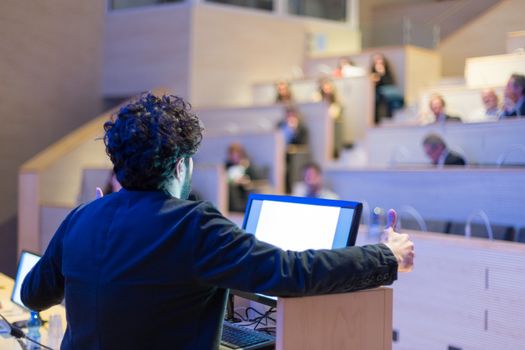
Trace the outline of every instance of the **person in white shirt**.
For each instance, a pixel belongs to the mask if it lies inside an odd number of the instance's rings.
[[[294,185],[292,195],[296,196],[305,197],[315,198],[334,199],[339,199],[338,195],[328,189],[324,187],[322,172],[321,167],[316,163],[312,162],[306,164],[303,168],[303,181]]]
[[[494,89],[489,88],[485,89],[481,93],[481,98],[483,105],[483,107],[477,110],[469,116],[469,121],[472,122],[497,121],[501,116],[503,111],[500,107],[499,102],[499,98]]]

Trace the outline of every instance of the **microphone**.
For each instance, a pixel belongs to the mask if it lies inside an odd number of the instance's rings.
[[[25,333],[19,328],[14,326],[1,314],[0,315],[0,316],[3,321],[0,321],[0,335],[1,333],[2,335],[5,330],[5,334],[9,334],[14,337],[18,339],[22,339],[24,338],[31,342],[32,342],[38,345],[44,349],[50,350],[54,350],[53,349],[38,342],[30,338],[26,337]]]
[[[25,333],[19,328],[12,325],[4,316],[0,314],[0,316],[2,319],[2,321],[0,321],[0,334],[8,334],[15,337],[20,339],[25,337]]]

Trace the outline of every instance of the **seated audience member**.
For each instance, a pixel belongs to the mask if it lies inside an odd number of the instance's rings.
[[[294,102],[294,100],[293,96],[289,82],[285,81],[278,81],[276,85],[276,103],[279,103],[290,104]]]
[[[251,187],[251,181],[253,177],[250,161],[244,148],[240,143],[233,143],[228,147],[225,165],[227,173],[229,196],[229,211],[244,212]]]
[[[377,125],[383,117],[390,118],[394,115],[395,110],[400,109],[404,106],[404,98],[400,90],[396,87],[394,77],[389,64],[384,55],[377,53],[372,56],[371,77],[375,85],[375,115],[374,120]]]
[[[446,114],[446,104],[444,98],[438,94],[434,94],[430,99],[429,106],[431,113],[431,119],[430,123],[440,123],[452,121],[455,122],[461,122],[461,118],[457,117],[458,116],[453,116]]]
[[[446,144],[441,137],[435,134],[428,134],[423,141],[423,145],[425,152],[432,162],[432,164],[439,166],[448,165],[466,165],[465,161],[460,155],[453,152],[448,149]]]
[[[307,164],[303,167],[303,181],[294,185],[292,195],[297,196],[303,197],[331,199],[338,199],[337,195],[328,189],[324,187],[321,167],[316,163],[312,162]]]
[[[501,119],[503,119],[521,116],[525,116],[525,75],[518,74],[514,74],[510,77],[505,89],[504,94],[505,100],[504,105],[504,109],[502,114]]]
[[[499,105],[499,98],[494,89],[486,89],[481,92],[481,97],[483,105],[483,108],[470,117],[474,121],[495,121],[499,119],[501,115],[502,111]]]
[[[313,98],[317,101],[321,101],[326,102],[329,106],[329,113],[331,118],[336,121],[340,120],[342,116],[342,107],[337,96],[336,88],[333,83],[330,79],[323,78],[319,82],[319,90],[317,95]]]
[[[301,119],[298,111],[293,107],[288,107],[285,111],[285,119],[278,123],[278,128],[283,132],[285,139],[286,145],[308,145],[308,131],[306,127],[303,123]]]
[[[299,115],[299,113],[294,107],[287,107],[285,113],[285,119],[278,124],[278,128],[283,132],[287,147],[286,156],[285,189],[286,193],[290,193],[292,184],[299,175],[299,170],[307,159],[309,158],[308,145],[308,130],[303,124]]]
[[[343,133],[342,120],[343,108],[338,99],[336,89],[333,83],[330,79],[324,78],[319,81],[319,89],[318,93],[315,97],[315,100],[320,101],[326,102],[328,104],[329,108],[328,112],[334,124],[334,149],[333,151],[334,157],[338,157],[339,154],[342,147]]]
[[[333,76],[337,78],[360,77],[365,75],[365,70],[362,68],[355,65],[350,58],[346,57],[341,57],[338,61],[337,68],[333,72]]]

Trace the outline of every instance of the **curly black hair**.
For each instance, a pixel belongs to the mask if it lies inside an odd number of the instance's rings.
[[[181,158],[190,157],[196,152],[201,141],[203,129],[197,116],[190,112],[191,105],[178,96],[169,95],[158,97],[150,93],[145,93],[140,98],[121,108],[115,119],[104,123],[106,151],[114,165],[114,171],[118,180],[124,188],[136,190],[164,190],[169,182],[173,179],[177,160]]]

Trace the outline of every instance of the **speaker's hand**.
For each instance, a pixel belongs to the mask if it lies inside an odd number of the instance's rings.
[[[102,189],[100,187],[96,187],[96,199],[102,198],[104,195]]]
[[[397,213],[391,208],[388,213],[387,225],[384,232],[383,239],[384,244],[391,249],[398,262],[398,272],[410,272],[413,268],[415,255],[414,248],[414,244],[409,238],[408,234],[404,234],[395,232],[395,227],[397,223]]]

